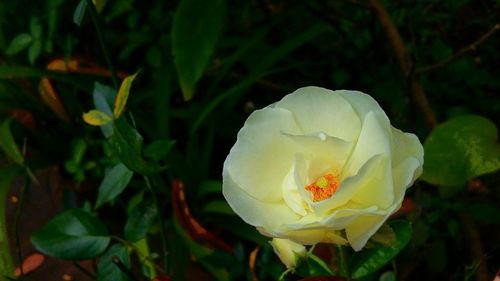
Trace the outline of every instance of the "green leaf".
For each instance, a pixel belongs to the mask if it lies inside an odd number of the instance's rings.
[[[446,186],[462,186],[470,179],[485,174],[494,172],[500,169],[500,145],[498,142],[498,132],[494,123],[483,117],[475,115],[464,115],[452,119],[438,126],[430,135],[424,143],[424,172],[421,178],[426,181],[432,184]]]
[[[106,227],[100,220],[88,213],[80,209],[71,209],[59,214],[32,236],[31,240],[36,249],[45,254],[54,257],[67,260],[80,260],[89,259],[97,256],[103,252],[107,247],[110,241]]]
[[[144,156],[153,160],[157,161],[164,160],[168,155],[171,149],[174,145],[175,141],[171,140],[163,139],[161,140],[157,140],[145,147],[144,152]]]
[[[121,118],[113,122],[113,133],[111,139],[112,146],[113,146],[123,164],[133,171],[144,175],[148,175],[159,171],[160,169],[159,165],[152,163],[147,163],[142,156],[143,138],[137,131],[128,124],[124,118]]]
[[[118,119],[123,111],[127,102],[132,84],[139,72],[137,72],[131,76],[127,76],[122,82],[115,100],[114,105],[113,114],[116,119]]]
[[[42,50],[42,44],[41,40],[38,39],[37,38],[29,48],[28,51],[28,56],[29,62],[33,65],[40,54]]]
[[[97,269],[97,281],[107,281],[111,280],[116,281],[128,281],[132,280],[112,261],[114,257],[118,258],[123,264],[126,268],[130,269],[130,259],[128,251],[126,247],[120,244],[114,244],[100,257],[99,262]]]
[[[172,53],[178,74],[179,81],[183,94],[184,100],[190,100],[194,93],[196,84],[203,74],[213,52],[218,38],[221,32],[226,12],[225,0],[208,0],[204,1],[190,0],[182,0],[179,5],[174,17],[172,29]]]
[[[0,126],[0,146],[10,159],[11,158],[14,162],[20,165],[24,165],[24,158],[19,149],[13,137],[10,129],[10,125],[11,119],[6,119]]]
[[[375,272],[393,259],[407,244],[410,240],[412,231],[410,222],[401,220],[389,222],[389,225],[393,230],[396,236],[396,240],[393,245],[385,247],[366,249],[363,250],[354,254],[350,264],[352,278],[357,279],[361,278]]]
[[[8,203],[7,197],[12,183],[18,175],[20,175],[22,171],[19,166],[12,165],[10,166],[0,168],[0,250],[0,279],[1,281],[3,276],[10,277],[14,278],[14,267],[9,245],[10,238],[7,232],[6,217],[7,201]]]
[[[6,55],[10,56],[16,54],[20,52],[29,46],[33,40],[33,38],[30,34],[24,33],[17,35],[11,42],[6,51]]]
[[[81,26],[82,22],[84,18],[85,13],[87,6],[86,0],[81,0],[77,6],[74,13],[73,18],[73,24],[74,22],[77,26]]]
[[[116,100],[117,91],[113,88],[96,82],[94,85],[93,96],[94,105],[96,109],[102,112],[109,116],[113,116],[112,108],[115,98]],[[113,131],[112,124],[108,123],[100,126],[101,131],[106,138],[109,138],[112,134]]]
[[[111,116],[110,116],[103,112],[99,110],[94,109],[87,112],[82,115],[83,120],[88,124],[95,126],[102,126],[108,124],[112,120]]]
[[[327,264],[321,259],[315,255],[309,252],[306,257],[298,259],[296,270],[297,274],[303,277],[320,276],[329,276],[333,275],[333,273]]]
[[[158,211],[154,203],[150,200],[144,200],[133,209],[126,222],[124,231],[125,233],[125,238],[130,241],[135,242],[139,240],[144,238],[152,225],[155,221],[158,215]]]
[[[96,209],[100,207],[105,203],[115,199],[118,195],[122,193],[125,188],[129,183],[133,175],[133,172],[129,170],[126,166],[121,163],[119,163],[112,168],[108,171],[107,171],[103,180],[99,187],[96,205]]]
[[[32,17],[30,23],[30,31],[33,38],[33,39],[37,40],[41,39],[42,35],[42,26],[40,23],[39,19],[36,17]]]

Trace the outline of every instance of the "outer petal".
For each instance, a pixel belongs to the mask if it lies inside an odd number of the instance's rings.
[[[422,173],[424,155],[423,146],[414,134],[405,133],[395,128],[392,128],[392,163],[395,192],[397,194],[404,193],[405,189],[413,184],[413,183]]]
[[[370,237],[376,232],[388,217],[388,215],[365,214],[367,215],[361,216],[353,221],[346,229],[346,233],[349,243],[354,250],[357,251],[361,250],[367,242]]]
[[[390,122],[385,113],[378,103],[370,96],[361,92],[357,91],[345,90],[338,90],[333,92],[340,95],[348,101],[351,105],[361,120],[365,119],[368,113],[373,112],[380,122],[389,124]]]
[[[272,203],[264,202],[253,197],[241,189],[239,187],[227,170],[224,170],[223,175],[223,194],[226,200],[234,211],[247,223],[254,226],[270,230],[280,228],[282,224],[296,222],[300,217],[295,213],[282,201]]]
[[[283,180],[290,169],[292,164],[296,149],[296,144],[288,137],[282,134],[282,132],[296,134],[299,130],[291,113],[284,109],[267,107],[267,108],[253,112],[244,124],[243,128],[239,131],[236,143],[232,148],[224,164],[224,170],[230,175],[235,183],[235,187],[227,186],[223,188],[239,188],[244,190],[253,197],[261,201],[268,202],[279,202],[282,198],[282,193],[281,188]]]
[[[291,111],[296,119],[299,126],[304,134],[323,132],[330,136],[340,138],[349,141],[355,140],[358,136],[361,125],[360,119],[352,107],[344,98],[333,91],[318,87],[310,87],[301,88],[286,96],[274,106],[278,108],[284,108]]]

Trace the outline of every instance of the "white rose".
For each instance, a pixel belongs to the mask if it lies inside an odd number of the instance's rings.
[[[263,234],[271,237],[288,239],[304,245],[311,245],[321,242],[341,244],[349,243],[355,251],[359,251],[389,216],[399,209],[406,190],[422,172],[423,158],[423,148],[417,137],[392,127],[385,113],[371,97],[361,92],[344,90],[333,91],[317,87],[304,87],[286,96],[280,101],[251,114],[238,134],[237,140],[224,163],[223,174],[223,193],[230,206],[245,222],[256,227]]]

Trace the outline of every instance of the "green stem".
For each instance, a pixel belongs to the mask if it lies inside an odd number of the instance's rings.
[[[120,84],[114,66],[111,61],[110,57],[104,42],[104,37],[103,37],[96,8],[91,0],[86,0],[88,10],[89,10],[91,18],[95,27],[98,39],[105,59],[108,66],[112,74],[112,79],[114,84],[116,88],[118,88]]]
[[[339,271],[341,275],[341,276],[346,277],[347,280],[350,281],[351,279],[350,271],[349,269],[346,251],[346,249],[344,246],[338,245],[337,247],[339,255]]]
[[[13,226],[15,235],[15,242],[17,249],[18,263],[21,265],[23,261],[22,255],[22,251],[20,242],[19,229],[19,221],[21,213],[24,203],[25,194],[28,187],[30,183],[30,176],[25,176],[24,184],[21,190],[20,194],[17,208],[15,213],[14,222]],[[20,265],[21,276],[24,275],[23,269]]]
[[[12,280],[14,271],[13,259],[10,253],[10,249],[9,245],[7,229],[6,224],[6,215],[7,199],[10,186],[12,182],[16,177],[20,170],[12,166],[10,167],[0,169],[0,250],[0,281]]]
[[[155,262],[150,256],[146,256],[142,255],[140,250],[132,243],[128,241],[117,236],[112,236],[110,237],[116,240],[120,243],[131,249],[138,254],[139,258],[143,258],[143,259],[148,261],[150,264],[154,266],[156,270],[158,270],[161,274],[165,274],[165,273],[164,269],[158,266]]]
[[[159,200],[158,199],[156,192],[151,184],[149,177],[145,176],[144,177],[147,186],[151,193],[155,204],[158,211],[158,217],[160,225],[160,231],[162,247],[163,257],[163,266],[164,270],[167,270],[168,261],[167,254],[167,249],[166,231],[166,227],[163,218],[161,214],[161,205]]]

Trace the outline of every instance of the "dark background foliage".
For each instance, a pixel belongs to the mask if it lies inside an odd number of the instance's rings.
[[[24,174],[33,172],[38,184],[29,177],[15,181],[2,208],[7,210],[7,231],[15,266],[35,251],[29,238],[55,215],[72,208],[83,208],[104,222],[112,238],[114,246],[100,254],[99,277],[126,280],[131,277],[110,263],[113,253],[121,257],[137,279],[146,280],[140,266],[152,269],[153,263],[176,280],[276,280],[284,269],[263,236],[244,223],[232,212],[220,193],[222,164],[236,138],[237,133],[252,110],[264,107],[302,86],[313,85],[334,89],[360,90],[373,96],[384,109],[395,127],[414,133],[424,142],[438,125],[458,116],[479,115],[491,120],[480,123],[458,123],[455,128],[464,128],[465,139],[474,127],[473,137],[487,131],[482,155],[490,155],[494,161],[500,161],[497,133],[490,125],[500,124],[500,31],[500,1],[462,0],[424,1],[295,1],[273,0],[237,1],[208,1],[203,5],[195,1],[143,1],[121,0],[96,1],[99,12],[93,17],[87,2],[53,0],[43,1],[0,1],[0,114],[3,120],[14,119],[7,128],[24,154]],[[395,260],[362,280],[492,280],[499,267],[499,177],[497,168],[467,176],[466,181],[450,185],[443,174],[460,177],[460,170],[436,171],[446,184],[438,183],[429,176],[408,191],[409,201],[401,215],[412,222],[413,229],[411,241]],[[100,130],[85,123],[82,114],[98,106],[93,95],[97,88],[115,95],[120,83],[111,75],[115,70],[120,78],[138,72],[122,120],[138,130],[144,141],[139,150],[148,162],[155,161],[164,169],[151,175],[132,169],[115,149],[116,140],[104,139]],[[48,280],[60,277],[69,264],[71,274],[83,280],[91,280],[83,271],[95,272],[91,262],[86,261],[77,266],[47,257],[45,262],[21,280]],[[125,190],[116,191],[100,208],[94,207],[105,172],[121,162],[135,172]],[[439,167],[469,157],[466,150],[455,150],[448,133],[430,150],[430,157],[447,148],[457,156],[431,162]],[[184,71],[194,65],[202,71],[188,97],[181,87]],[[46,68],[57,59],[79,62],[79,71]],[[73,212],[66,219],[86,218],[97,236],[108,236],[93,219]],[[335,250],[320,248],[316,250],[334,269],[337,263]],[[50,79],[55,99],[43,101],[43,79]],[[185,40],[198,29],[202,30],[200,42]],[[197,235],[193,217],[209,234]],[[6,165],[12,162],[12,150],[4,147]],[[187,206],[191,211],[186,217],[175,212]],[[396,39],[384,20],[396,26]],[[139,251],[151,256],[149,262],[140,259]],[[124,226],[129,223],[144,231],[135,232]],[[176,62],[180,52],[187,57],[187,62]],[[133,249],[130,262],[123,244]],[[177,178],[185,184],[183,190],[173,184]],[[179,13],[180,2],[186,5],[186,14]],[[230,253],[224,252],[226,243],[235,249]],[[206,60],[196,58],[207,51]],[[184,189],[186,201],[179,199]],[[256,253],[256,260],[251,261],[251,252]],[[125,130],[133,139],[136,133]],[[139,239],[144,244],[129,244]]]

